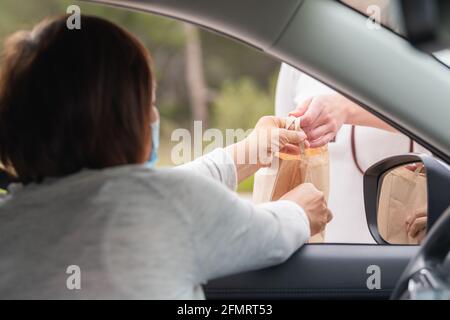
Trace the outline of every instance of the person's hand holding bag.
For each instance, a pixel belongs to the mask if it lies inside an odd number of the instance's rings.
[[[325,145],[333,139],[341,127],[348,119],[348,115],[351,109],[353,103],[344,97],[338,94],[330,94],[328,95],[321,95],[309,99],[300,104],[295,111],[291,112],[290,115],[300,117],[303,129],[304,129],[312,148],[316,148]]]
[[[293,189],[280,198],[280,200],[289,200],[294,202],[301,206],[307,215],[310,223],[311,236],[314,236],[324,230],[327,223],[331,221],[333,217],[331,212],[328,208],[323,193],[314,187],[314,185],[310,183],[304,183]]]
[[[355,103],[340,94],[334,93],[335,94],[320,95],[307,99],[298,105],[296,109],[288,115],[300,117],[303,129],[307,135],[311,148],[317,148],[325,145],[334,139],[343,124],[347,124],[372,127],[386,130],[394,133],[396,130]]]
[[[300,144],[304,144],[306,148],[310,146],[306,139],[306,134],[301,130],[285,129],[286,123],[286,119],[273,116],[263,116],[257,123],[254,130],[246,138],[239,142],[230,146],[227,148],[233,158],[236,165],[238,176],[238,181],[242,181],[253,174],[262,167],[270,166],[272,162],[272,158],[275,153],[280,152],[291,154],[299,154],[300,150]]]
[[[251,152],[258,153],[258,164],[261,166],[269,166],[272,160],[272,156],[277,152],[279,152],[296,155],[300,153],[300,144],[305,144],[305,147],[309,147],[306,134],[302,130],[286,129],[286,119],[273,116],[265,116],[258,121],[252,133],[248,137],[251,147]]]
[[[406,223],[405,221],[406,227],[406,231],[410,240],[410,242],[416,244],[420,244],[426,235],[427,229],[427,208],[425,207],[417,210],[407,218]]]

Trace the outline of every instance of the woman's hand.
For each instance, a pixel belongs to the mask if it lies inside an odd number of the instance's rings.
[[[290,115],[300,117],[301,126],[307,135],[311,147],[314,148],[320,147],[333,140],[343,124],[348,124],[372,127],[394,132],[397,131],[383,121],[376,117],[353,102],[341,95],[336,93],[334,94],[316,96],[301,103]]]
[[[306,133],[302,130],[295,130],[295,128],[286,129],[286,119],[273,116],[265,116],[258,121],[254,129],[248,138],[249,146],[249,151],[255,154],[258,154],[258,166],[271,166],[272,158],[275,153],[280,152],[295,155],[300,153],[300,144],[305,144],[305,147],[309,147],[309,143],[306,140]]]
[[[332,213],[327,207],[323,192],[322,192],[315,188],[313,184],[309,183],[304,183],[293,189],[284,195],[281,199],[284,200],[289,200],[294,202],[301,206],[307,215],[309,220],[311,236],[317,234],[325,229],[326,224],[332,220]]]
[[[304,142],[307,148],[306,135],[302,130],[285,129],[286,123],[285,119],[272,116],[265,116],[259,120],[251,134],[243,140],[228,147],[227,150],[232,156],[236,165],[239,182],[254,174],[259,168],[271,165],[273,155],[277,152],[282,152],[290,154],[297,154],[301,151],[299,145]]]

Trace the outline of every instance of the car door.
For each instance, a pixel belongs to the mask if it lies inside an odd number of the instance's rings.
[[[290,64],[322,81],[353,100],[427,148],[448,164],[450,160],[450,136],[448,130],[449,109],[445,107],[450,101],[450,78],[446,69],[431,57],[414,49],[403,39],[384,28],[374,31],[367,27],[367,18],[335,1],[327,0],[291,0],[281,1],[259,0],[233,0],[223,1],[197,0],[193,1],[171,0],[145,0],[141,1],[109,0],[91,0],[155,13],[190,22],[208,29],[225,34]],[[366,244],[306,244],[282,265],[262,270],[235,275],[212,281],[204,287],[208,298],[268,298],[336,298],[385,299],[389,297],[399,277],[409,261],[418,251],[418,246]]]
[[[210,282],[205,288],[206,298],[217,299],[226,299],[230,298],[243,299],[388,299],[391,294],[396,283],[409,261],[418,251],[418,246],[363,245],[342,244],[306,244],[282,265],[262,270],[227,277]]]

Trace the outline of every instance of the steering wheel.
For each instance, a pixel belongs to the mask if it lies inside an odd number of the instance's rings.
[[[403,273],[397,285],[392,294],[391,299],[450,299],[450,285],[446,279],[450,270],[445,271],[442,266],[450,250],[450,206],[433,226],[430,231],[417,254],[411,261]]]

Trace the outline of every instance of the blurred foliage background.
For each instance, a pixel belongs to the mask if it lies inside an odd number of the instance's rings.
[[[100,16],[115,22],[124,27],[139,37],[152,54],[158,81],[157,105],[161,115],[161,145],[159,166],[171,165],[170,152],[173,145],[177,143],[170,140],[171,132],[178,127],[192,130],[194,120],[203,120],[203,129],[213,127],[221,130],[241,128],[245,130],[252,128],[261,116],[273,113],[274,89],[279,69],[279,63],[259,52],[235,41],[168,18],[106,6],[66,0],[0,0],[0,50],[6,37],[17,30],[30,28],[45,17],[65,13],[69,5],[75,4],[80,7],[82,13]],[[253,183],[251,179],[240,185],[240,191],[251,191]]]

